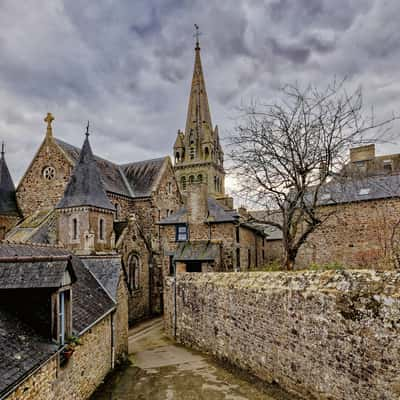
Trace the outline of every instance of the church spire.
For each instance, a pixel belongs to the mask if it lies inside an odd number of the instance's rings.
[[[186,124],[185,134],[189,141],[197,147],[212,131],[212,124],[211,117],[205,83],[202,67],[200,52],[198,25],[195,25],[196,31],[195,35],[196,39],[195,58],[193,74],[190,94]]]

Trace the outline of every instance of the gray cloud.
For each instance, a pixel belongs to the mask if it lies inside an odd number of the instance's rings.
[[[48,110],[55,114],[54,130],[57,136],[76,145],[81,145],[86,121],[90,119],[93,133],[91,138],[95,152],[112,160],[124,162],[170,154],[177,130],[184,127],[193,63],[193,24],[198,23],[203,33],[201,37],[202,57],[213,120],[227,136],[234,123],[233,118],[237,107],[254,99],[273,101],[282,84],[297,82],[324,85],[335,77],[349,76],[349,86],[363,85],[367,105],[375,104],[376,114],[387,115],[400,107],[399,76],[399,34],[395,17],[400,12],[400,4],[394,0],[297,0],[207,0],[145,0],[113,2],[106,0],[87,2],[60,0],[44,0],[38,5],[32,0],[23,3],[10,0],[0,2],[0,139],[7,140],[7,156],[14,179],[18,180],[28,165],[45,133],[44,116]],[[390,151],[400,150],[394,147]]]

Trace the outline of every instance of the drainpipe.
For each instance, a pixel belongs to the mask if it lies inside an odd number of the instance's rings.
[[[111,315],[111,369],[114,369],[115,363],[115,323],[114,319],[115,313],[114,311]]]
[[[174,271],[174,314],[173,318],[174,322],[174,338],[176,341],[177,331],[177,281],[176,264],[176,260],[173,261]]]

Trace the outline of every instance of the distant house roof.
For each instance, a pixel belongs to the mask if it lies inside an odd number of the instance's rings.
[[[220,247],[218,244],[207,241],[201,242],[184,242],[179,244],[175,253],[174,258],[175,261],[212,261],[220,257]]]
[[[4,153],[2,150],[0,160],[0,215],[13,215],[18,216],[19,214],[16,198],[16,193],[14,184],[7,165],[6,161],[4,157]]]
[[[208,212],[209,213],[207,218],[205,218],[205,222],[214,223],[230,222],[234,222],[238,221],[240,216],[236,210],[227,210],[221,205],[213,198],[209,197],[207,200]],[[158,224],[165,225],[170,225],[182,223],[187,223],[187,211],[186,207],[181,207],[178,211],[163,219]]]
[[[137,162],[122,165],[118,165],[114,163],[94,155],[95,160],[98,168],[106,191],[130,197],[144,197],[150,195],[159,177],[167,157],[165,157]],[[61,140],[55,138],[55,141],[74,164],[78,161],[80,153],[80,149]]]
[[[87,134],[78,160],[67,185],[63,197],[55,208],[64,208],[82,206],[91,206],[111,210],[115,210],[115,208],[108,198],[103,184],[97,164],[94,158],[88,138]]]

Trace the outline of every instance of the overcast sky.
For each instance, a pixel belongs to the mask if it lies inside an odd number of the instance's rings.
[[[81,147],[87,119],[91,124],[91,141],[95,153],[117,162],[127,162],[170,154],[177,130],[184,127],[194,56],[193,23],[200,24],[202,57],[213,122],[218,125],[223,136],[228,135],[238,106],[256,99],[272,102],[282,84],[296,82],[322,85],[337,77],[347,76],[351,85],[362,84],[366,103],[375,105],[376,113],[383,116],[400,110],[400,30],[398,24],[400,5],[398,0],[212,0],[185,1],[169,0],[92,0],[88,1],[66,0],[0,0],[0,137],[7,142],[7,161],[16,184],[27,167],[44,136],[45,126],[43,119],[48,111],[53,112],[55,136]],[[400,152],[399,144],[378,148],[379,152],[387,151]]]

